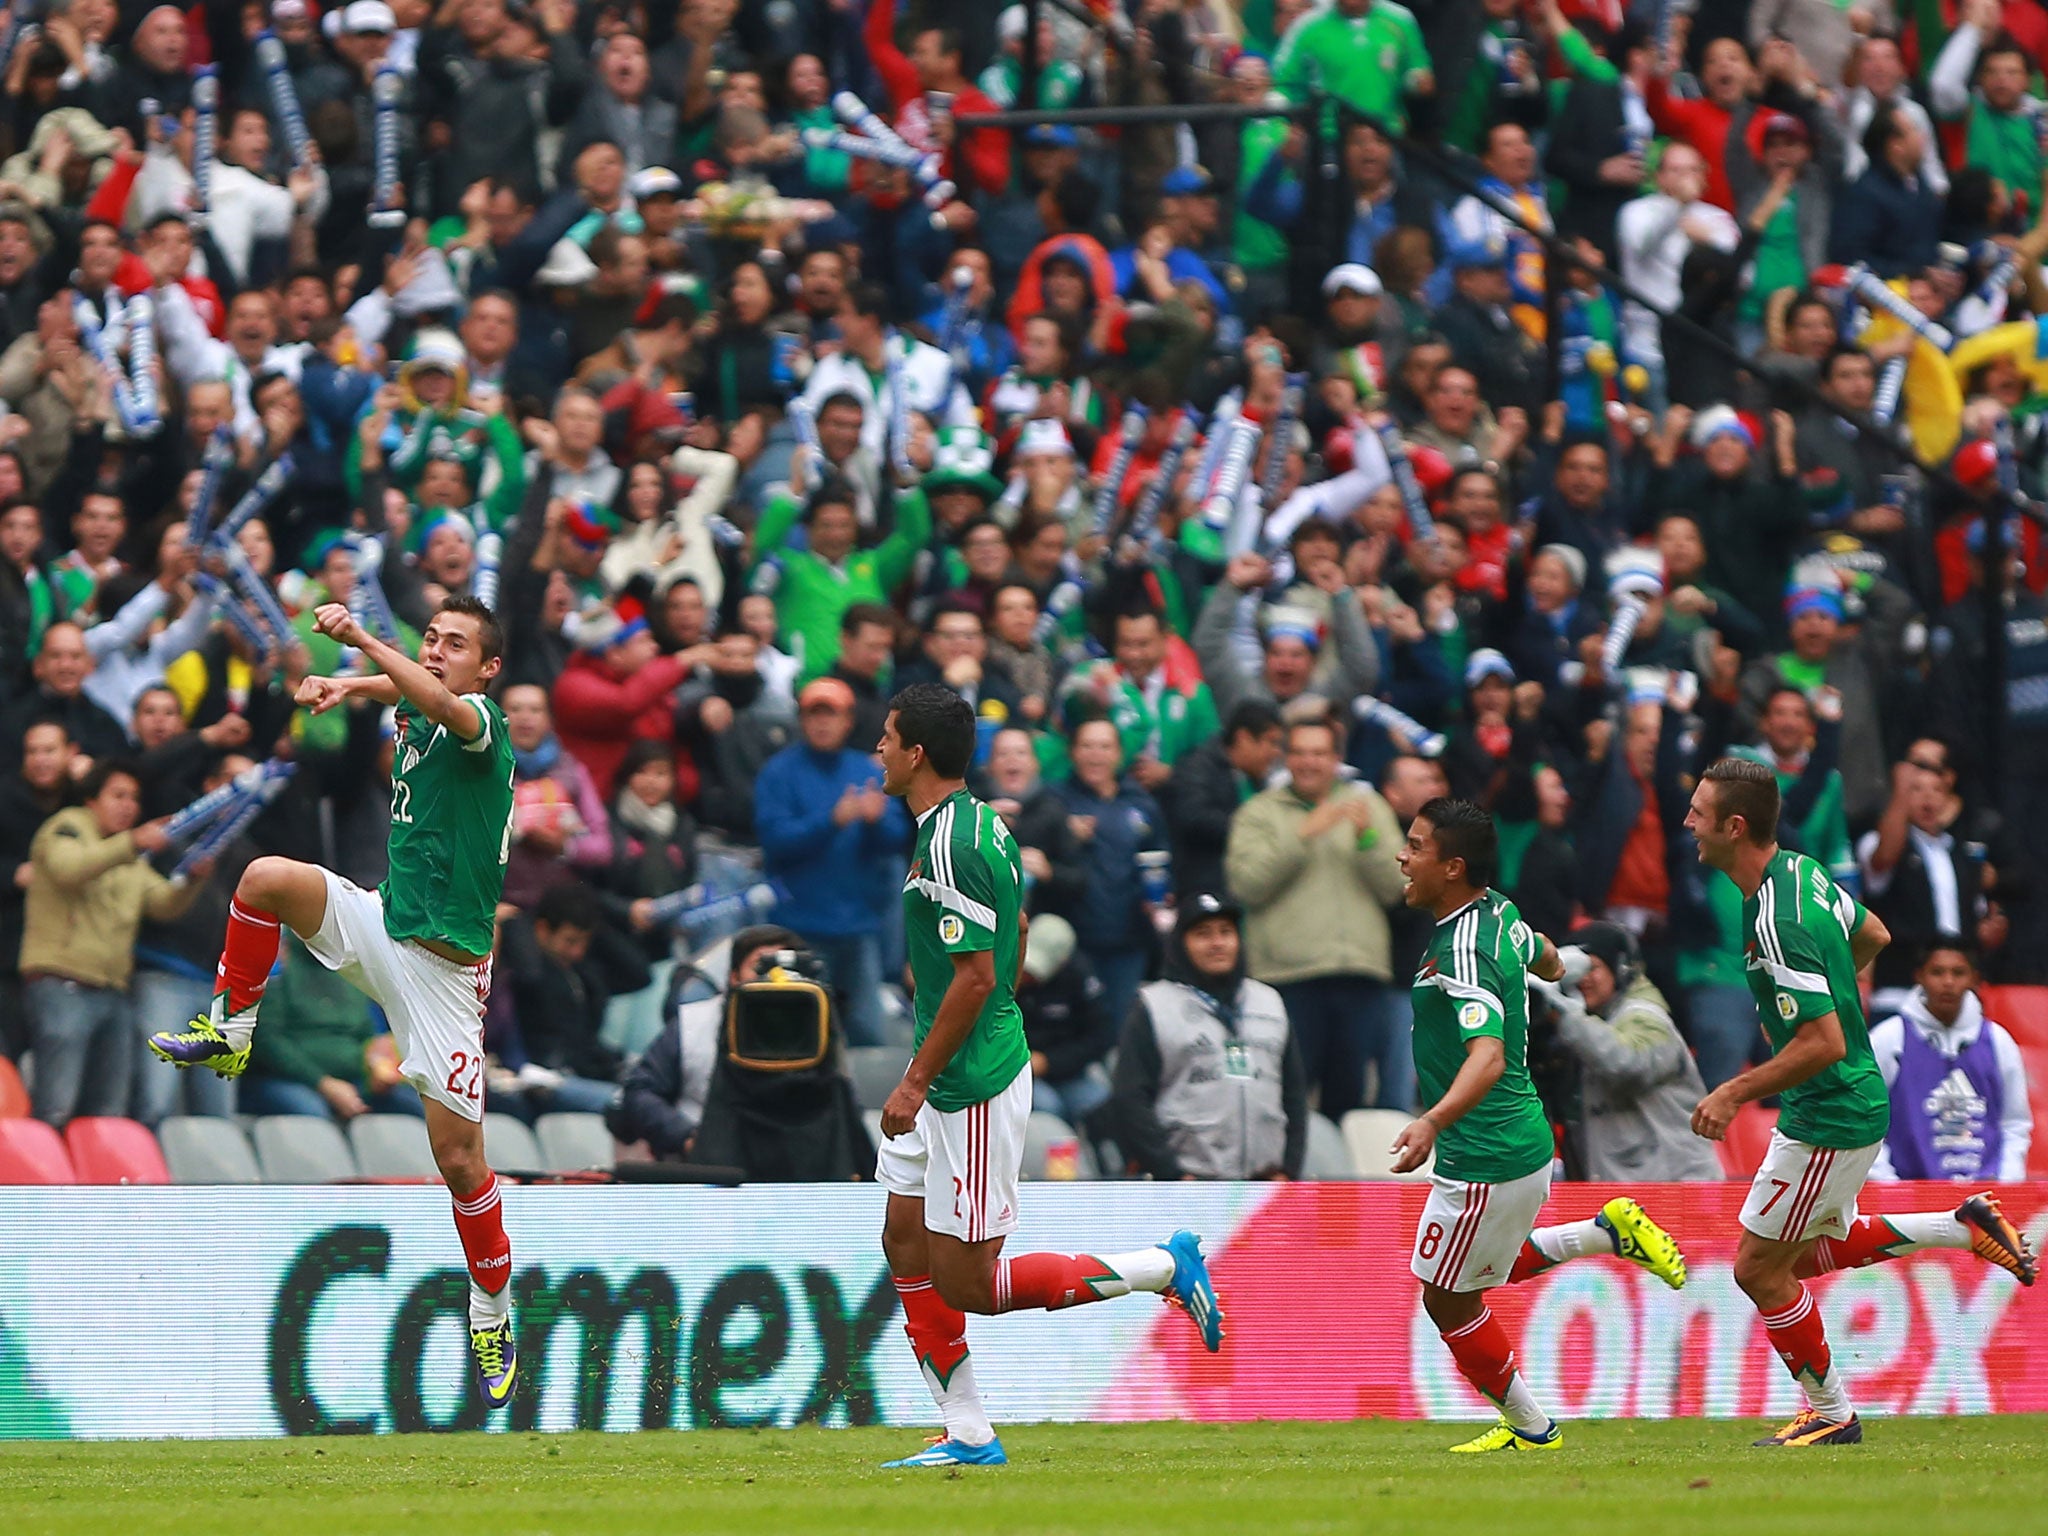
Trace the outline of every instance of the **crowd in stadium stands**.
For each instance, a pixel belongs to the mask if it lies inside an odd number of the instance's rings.
[[[2021,1053],[1972,988],[2048,980],[2048,553],[2017,507],[2048,475],[2048,169],[2040,92],[2048,19],[2037,0],[1483,0],[1406,9],[1387,0],[1088,0],[1027,10],[902,0],[254,0],[191,6],[56,0],[11,8],[0,131],[0,816],[0,1046],[27,1066],[35,1116],[420,1113],[369,1003],[292,943],[241,1083],[152,1060],[142,1039],[203,1007],[235,875],[259,851],[319,860],[364,885],[382,877],[393,722],[374,706],[299,710],[297,680],[362,665],[310,625],[316,602],[351,601],[412,640],[444,593],[487,593],[502,613],[517,796],[488,1023],[492,1109],[597,1111],[659,1158],[690,1156],[721,1057],[719,989],[802,947],[829,971],[854,1053],[907,1045],[899,900],[913,828],[870,755],[895,687],[937,681],[966,697],[984,728],[972,780],[1017,835],[1033,922],[1022,985],[1037,1095],[1117,1171],[1163,1178],[1299,1175],[1316,1112],[1411,1108],[1409,980],[1429,934],[1395,865],[1404,827],[1434,794],[1481,800],[1501,831],[1500,888],[1586,966],[1538,1012],[1531,1057],[1576,1177],[1718,1178],[1690,1106],[1761,1053],[1730,881],[1700,867],[1680,822],[1700,768],[1733,752],[1777,769],[1784,843],[1821,859],[1895,935],[1874,973],[1898,1174],[1981,1178],[2024,1168],[2030,1123]],[[275,757],[297,770],[267,811],[199,859],[166,817]],[[962,121],[997,109],[1225,104],[1271,115],[1012,128]]]

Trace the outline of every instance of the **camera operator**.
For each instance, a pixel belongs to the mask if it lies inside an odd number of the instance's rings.
[[[721,1051],[721,1039],[727,1006],[727,987],[761,979],[779,951],[800,948],[803,941],[790,930],[772,924],[743,928],[731,941],[728,976],[707,996],[684,1000],[692,990],[687,983],[712,980],[689,966],[678,967],[669,989],[665,1027],[623,1077],[622,1090],[605,1114],[614,1136],[621,1142],[646,1141],[656,1160],[681,1161],[688,1156],[703,1115],[705,1101]]]
[[[1571,934],[1574,944],[1560,949],[1567,970],[1561,983],[1531,982],[1548,999],[1554,1024],[1554,1051],[1576,1062],[1580,1086],[1576,1126],[1584,1177],[1598,1181],[1673,1182],[1723,1178],[1713,1147],[1692,1134],[1690,1116],[1705,1090],[1697,1066],[1678,1031],[1664,997],[1644,973],[1634,938],[1618,925],[1596,921]]]

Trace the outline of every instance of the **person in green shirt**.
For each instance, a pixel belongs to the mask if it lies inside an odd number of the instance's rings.
[[[1531,931],[1512,902],[1491,888],[1500,859],[1492,815],[1473,802],[1440,797],[1427,801],[1412,820],[1400,856],[1405,904],[1436,918],[1411,990],[1414,1057],[1424,1110],[1394,1138],[1392,1173],[1431,1169],[1429,1193],[1418,1224],[1410,1271],[1422,1282],[1424,1307],[1466,1379],[1501,1410],[1500,1423],[1454,1451],[1472,1453],[1556,1448],[1562,1429],[1540,1405],[1517,1369],[1513,1345],[1486,1303],[1485,1292],[1588,1254],[1618,1255],[1645,1268],[1676,1290],[1686,1282],[1685,1262],[1674,1241],[1632,1199],[1618,1195],[1589,1219],[1537,1229],[1534,1223],[1550,1192],[1554,1139],[1527,1063],[1529,977],[1561,981],[1566,969],[1551,939]]]
[[[857,547],[858,524],[854,492],[847,482],[835,478],[822,485],[806,504],[790,487],[771,497],[756,528],[752,590],[774,598],[783,649],[800,660],[800,683],[829,672],[837,655],[842,614],[856,603],[884,603],[909,575],[930,534],[930,513],[925,493],[915,486],[898,492],[895,504],[895,528],[881,543],[865,550]],[[800,547],[792,539],[801,521],[808,537]]]
[[[1889,1123],[1889,1092],[1871,1046],[1856,977],[1891,941],[1885,925],[1836,884],[1814,860],[1778,846],[1781,797],[1773,768],[1752,760],[1724,757],[1703,771],[1684,821],[1697,842],[1701,864],[1726,874],[1744,897],[1742,925],[1747,980],[1773,1051],[1769,1060],[1710,1091],[1694,1111],[1693,1130],[1709,1140],[1722,1140],[1741,1106],[1775,1094],[1781,1103],[1778,1121],[1743,1208],[1733,1277],[1761,1314],[1768,1340],[1804,1392],[1808,1407],[1761,1445],[1787,1447],[1859,1443],[1863,1431],[1832,1357],[1825,1324],[1802,1279],[1839,1267],[1855,1267],[1926,1247],[1970,1248],[2031,1283],[2034,1263],[2024,1241],[1988,1196],[1973,1197],[1955,1211],[1859,1218],[1856,1199],[1883,1146]]]
[[[1023,45],[1028,23],[1025,7],[1014,3],[999,13],[997,27],[1000,54],[977,76],[977,87],[1003,111],[1015,107],[1021,89]],[[1078,105],[1085,81],[1079,66],[1062,56],[1049,8],[1040,12],[1037,39],[1038,76],[1033,105],[1046,110],[1064,110]]]
[[[1273,72],[1277,86],[1292,101],[1305,102],[1315,90],[1324,92],[1360,112],[1380,117],[1396,134],[1405,133],[1408,122],[1406,97],[1434,95],[1436,87],[1432,61],[1413,13],[1391,0],[1336,0],[1331,7],[1311,13],[1295,23],[1281,41]]]
[[[916,1052],[882,1110],[877,1180],[888,1192],[883,1245],[919,1368],[946,1422],[946,1438],[891,1467],[919,1468],[1007,1462],[979,1395],[965,1338],[966,1313],[990,1314],[1030,1308],[1061,1309],[1147,1290],[1186,1309],[1210,1353],[1222,1348],[1222,1312],[1196,1235],[1182,1230],[1155,1247],[1106,1256],[1040,1253],[1001,1258],[1005,1238],[1018,1224],[1018,1187],[1034,1077],[1016,993],[1027,936],[1020,850],[1000,814],[966,790],[963,780],[978,743],[975,710],[942,684],[918,684],[892,698],[879,749],[885,793],[902,798],[918,827],[902,901],[913,996]]]
[[[2034,67],[2021,43],[2003,30],[1986,30],[1974,13],[1984,9],[1990,14],[1980,19],[1996,21],[1998,5],[1972,7],[1969,18],[1948,37],[1930,73],[1930,95],[1936,115],[1945,122],[1965,122],[1964,164],[1989,171],[2024,208],[2032,205],[2042,184],[2043,161],[2036,119],[2043,106],[2027,91]]]
[[[1814,696],[1787,683],[1771,691],[1758,720],[1760,743],[1755,746],[1731,748],[1729,755],[1755,760],[1773,768],[1781,795],[1780,839],[1823,865],[1837,882],[1852,887],[1857,878],[1857,866],[1848,832],[1840,773],[1836,765],[1839,714],[1838,699],[1834,711],[1837,718],[1823,726],[1817,719],[1814,697],[1825,696],[1828,690],[1817,690]]]

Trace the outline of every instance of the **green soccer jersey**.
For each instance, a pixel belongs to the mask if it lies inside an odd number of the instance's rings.
[[[1502,1040],[1505,1058],[1504,1073],[1476,1107],[1438,1134],[1435,1169],[1437,1176],[1462,1182],[1503,1183],[1530,1175],[1550,1163],[1555,1148],[1551,1129],[1527,1068],[1527,966],[1540,953],[1540,942],[1507,898],[1490,889],[1436,925],[1412,987],[1414,1056],[1424,1104],[1435,1103],[1449,1088],[1467,1058],[1469,1041],[1488,1036]]]
[[[996,983],[966,1040],[931,1085],[926,1099],[935,1109],[951,1112],[996,1098],[1029,1064],[1029,1051],[1015,994],[1019,958],[1022,875],[1018,848],[1001,816],[963,789],[919,817],[915,847],[903,891],[907,950],[914,986],[915,1042],[922,1046],[955,973],[953,955],[992,950]]]
[[[484,730],[468,744],[403,703],[399,706],[387,877],[379,888],[387,933],[395,940],[430,939],[479,956],[491,953],[495,910],[501,896],[511,837],[515,764],[504,717],[498,706],[481,693],[463,696],[479,712]]]
[[[1844,1058],[1782,1094],[1778,1128],[1787,1137],[1814,1146],[1844,1150],[1870,1146],[1885,1139],[1889,1121],[1887,1089],[1873,1055],[1859,994],[1850,940],[1866,919],[1864,909],[1832,880],[1821,865],[1805,855],[1781,849],[1770,859],[1758,892],[1743,903],[1746,976],[1773,1052],[1784,1049],[1803,1024],[1832,1012],[1838,1017],[1847,1052]]]

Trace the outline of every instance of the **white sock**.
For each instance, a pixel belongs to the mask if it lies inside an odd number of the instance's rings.
[[[962,1356],[947,1382],[941,1382],[928,1364],[920,1363],[920,1369],[926,1385],[941,1413],[948,1436],[969,1445],[980,1446],[988,1443],[996,1436],[980,1397],[971,1355]]]
[[[1969,1249],[1974,1233],[1951,1212],[1934,1213],[1886,1214],[1881,1218],[1898,1233],[1899,1237],[1919,1247]]]
[[[1614,1255],[1617,1251],[1615,1233],[1596,1219],[1589,1219],[1536,1229],[1529,1238],[1546,1258],[1560,1262],[1588,1255]]]
[[[1855,1412],[1847,1396],[1839,1368],[1831,1362],[1826,1375],[1817,1383],[1809,1376],[1798,1377],[1811,1408],[1831,1423],[1845,1424],[1855,1417]]]
[[[1501,1405],[1503,1417],[1517,1431],[1532,1438],[1545,1438],[1554,1427],[1554,1422],[1538,1403],[1520,1372],[1516,1371],[1511,1379],[1507,1394]]]
[[[1114,1289],[1118,1281],[1098,1282],[1098,1289],[1105,1298],[1126,1294],[1132,1291],[1163,1292],[1171,1281],[1174,1265],[1173,1257],[1163,1248],[1155,1246],[1127,1254],[1098,1256],[1104,1264],[1114,1271],[1123,1289]]]
[[[472,1329],[495,1327],[508,1321],[510,1309],[510,1284],[505,1285],[496,1293],[487,1292],[472,1280],[469,1289],[469,1316]]]

